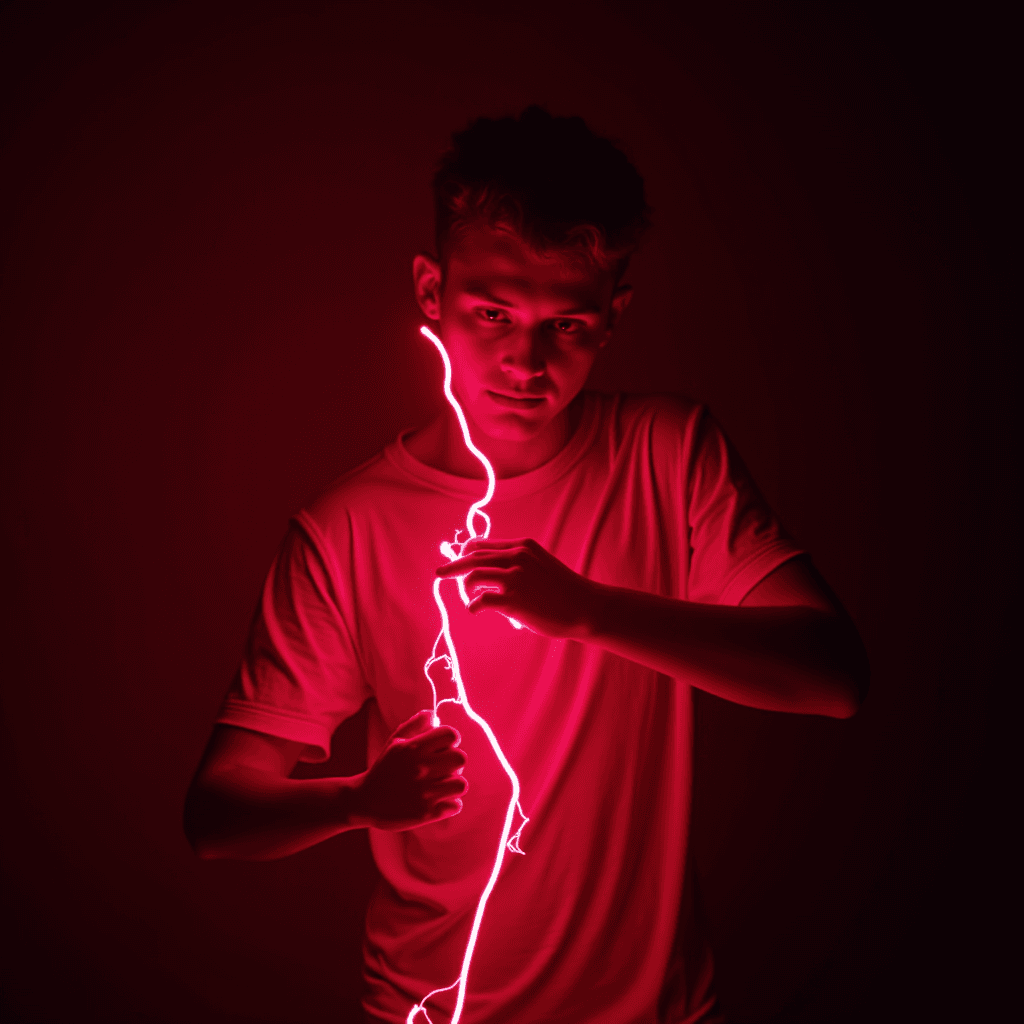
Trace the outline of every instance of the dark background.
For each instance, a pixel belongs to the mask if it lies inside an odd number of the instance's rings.
[[[739,447],[768,498],[853,613],[873,658],[872,694],[850,722],[770,715],[699,696],[694,848],[726,1006],[739,1021],[986,1020],[1013,975],[1006,928],[1010,757],[1007,653],[1017,549],[1011,473],[1004,208],[1012,136],[1009,30],[976,6],[944,19],[928,8],[869,14],[794,4],[734,5],[711,17],[674,5],[523,3],[510,6],[424,3],[4,5],[0,11],[3,112],[3,393],[5,578],[3,1018],[8,1021],[215,1022],[297,1024],[354,1019],[358,1003],[360,918],[373,877],[365,835],[353,833],[276,864],[198,863],[179,826],[183,796],[238,658],[257,592],[289,517],[329,482],[439,407],[436,355],[418,336],[409,261],[431,242],[429,174],[452,129],[538,101],[619,140],[646,178],[656,226],[630,273],[637,297],[592,379],[599,390],[674,391],[706,401]],[[332,770],[360,770],[360,722],[339,729]]]

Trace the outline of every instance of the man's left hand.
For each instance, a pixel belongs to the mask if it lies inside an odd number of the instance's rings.
[[[495,610],[517,621],[537,633],[552,638],[581,638],[586,631],[592,606],[597,597],[595,584],[570,569],[532,539],[503,540],[475,538],[467,542],[461,557],[438,568],[437,575],[443,578],[463,577],[470,602],[468,609],[473,614],[486,610]]]

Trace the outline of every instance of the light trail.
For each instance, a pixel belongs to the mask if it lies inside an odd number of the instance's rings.
[[[497,758],[510,781],[512,791],[492,871],[478,902],[459,978],[448,986],[434,990],[411,1008],[405,1024],[415,1024],[417,1015],[422,1013],[428,1024],[433,1024],[426,1010],[427,1000],[458,987],[456,1004],[450,1024],[458,1024],[463,1010],[468,974],[488,899],[496,883],[507,851],[523,854],[518,841],[528,820],[520,805],[520,782],[487,721],[474,711],[468,700],[456,650],[451,634],[448,613],[440,591],[442,579],[435,578],[432,592],[441,618],[441,628],[423,668],[433,694],[433,727],[439,726],[438,708],[440,704],[453,703],[462,705],[466,714],[483,730]],[[440,339],[424,325],[419,331],[437,347],[445,368],[444,395],[457,417],[466,447],[485,469],[488,483],[484,496],[470,506],[466,519],[467,539],[460,542],[458,529],[452,542],[442,541],[440,551],[451,561],[460,558],[468,541],[479,536],[485,538],[490,535],[491,521],[484,508],[493,497],[496,482],[493,468],[484,454],[473,444],[464,413],[451,389],[452,370],[450,359]],[[439,662],[449,670],[456,685],[458,697],[438,701],[436,688],[429,671]],[[464,575],[456,578],[463,605],[468,605],[470,600],[465,588]],[[512,835],[512,827],[517,809],[523,821]],[[478,534],[475,521],[478,516],[482,522],[482,531]],[[506,616],[515,628],[522,629],[522,624]],[[439,651],[443,640],[445,651]]]

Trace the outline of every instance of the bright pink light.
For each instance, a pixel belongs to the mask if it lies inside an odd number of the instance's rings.
[[[460,976],[452,985],[434,990],[410,1009],[405,1024],[413,1024],[419,1012],[432,1024],[424,1004],[433,997],[458,987],[457,1000],[450,1024],[458,1024],[463,1009],[468,973],[487,902],[498,878],[506,850],[523,854],[518,841],[528,820],[520,804],[520,783],[487,721],[473,710],[468,700],[455,647],[450,632],[448,613],[440,592],[441,578],[436,578],[433,585],[433,594],[441,619],[441,628],[424,669],[433,694],[433,726],[439,726],[438,707],[445,702],[461,704],[469,717],[480,726],[511,783],[512,791],[494,864],[488,881],[478,901],[471,931],[464,954]],[[490,501],[495,491],[495,474],[489,461],[472,442],[465,416],[451,389],[451,363],[442,341],[425,326],[419,329],[437,348],[445,367],[444,394],[459,420],[465,446],[484,466],[488,482],[485,496],[470,506],[466,520],[468,536],[465,541],[458,541],[461,530],[457,530],[453,542],[443,541],[440,546],[442,553],[451,561],[461,556],[468,539],[489,536],[491,521],[483,509]],[[438,701],[436,688],[430,675],[431,667],[442,662],[449,670],[456,685],[458,697]],[[470,604],[463,575],[457,578],[460,596],[464,604]],[[523,820],[513,835],[512,826],[517,809]],[[476,533],[474,519],[479,516],[483,523],[482,533]],[[438,653],[443,639],[447,653]],[[522,625],[509,617],[510,622],[518,629]]]

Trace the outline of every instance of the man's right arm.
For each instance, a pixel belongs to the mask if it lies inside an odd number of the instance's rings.
[[[186,797],[184,821],[186,835],[196,854],[204,859],[271,860],[292,854],[349,829],[367,827],[402,831],[458,814],[468,785],[462,774],[466,761],[457,730],[447,726],[431,727],[431,712],[419,712],[396,730],[368,771],[350,777],[298,780],[289,778],[304,744],[228,725],[217,725]]]

